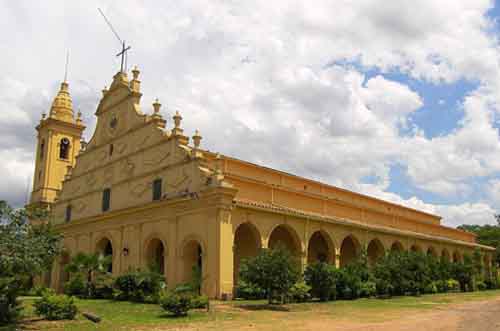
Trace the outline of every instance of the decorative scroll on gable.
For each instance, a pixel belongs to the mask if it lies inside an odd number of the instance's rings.
[[[189,138],[183,135],[183,131],[180,125],[182,118],[178,112],[173,117],[174,127],[169,131],[165,130],[166,122],[159,113],[161,104],[156,100],[153,105],[153,115],[143,114],[140,110],[140,83],[138,79],[139,72],[135,68],[132,82],[128,81],[125,73],[117,73],[109,90],[105,90],[96,112],[97,120],[96,129],[85,151],[78,155],[76,164],[64,182],[54,208],[56,222],[64,219],[67,206],[72,206],[72,220],[101,215],[103,189],[111,189],[111,211],[152,203],[152,192],[153,180],[162,179],[163,199],[169,199],[201,191],[210,186],[225,185],[221,170],[209,168],[202,152],[199,148],[201,137],[197,131],[193,137],[194,146],[189,146]]]

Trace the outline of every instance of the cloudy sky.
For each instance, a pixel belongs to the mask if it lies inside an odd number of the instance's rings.
[[[24,203],[33,168],[36,125],[42,112],[47,111],[63,77],[66,50],[70,50],[69,82],[75,108],[81,109],[88,127],[85,136],[90,137],[95,124],[94,113],[102,89],[120,67],[115,55],[120,46],[96,9],[101,7],[117,30],[133,46],[127,63],[139,65],[143,89],[142,110],[151,113],[154,97],[161,99],[164,117],[178,109],[184,117],[183,125],[189,135],[197,128],[201,131],[205,148],[442,215],[447,225],[492,223],[494,212],[500,212],[500,64],[499,29],[500,6],[488,0],[352,1],[267,1],[21,1],[0,0],[0,18],[3,28],[0,35],[2,72],[0,76],[0,197],[18,206]]]

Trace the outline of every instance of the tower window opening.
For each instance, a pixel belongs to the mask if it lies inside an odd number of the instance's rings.
[[[109,156],[111,157],[113,154],[114,149],[114,145],[112,144],[110,144],[109,147]]]
[[[66,138],[62,138],[60,142],[60,151],[59,155],[60,159],[62,159],[67,160],[69,156],[70,145],[70,141]]]
[[[45,142],[43,139],[40,145],[40,159],[43,160],[44,156]]]

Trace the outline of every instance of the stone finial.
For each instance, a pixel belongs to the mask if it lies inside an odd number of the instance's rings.
[[[182,117],[177,110],[174,116],[173,115],[174,125],[174,129],[172,130],[172,134],[175,136],[181,136],[183,131],[180,127],[182,118]]]
[[[160,107],[161,109],[161,104],[158,99],[157,97],[152,105],[154,110],[154,114],[157,115],[159,115]]]
[[[222,173],[222,159],[220,153],[217,153],[215,159],[215,171],[217,175],[223,174]]]
[[[102,89],[102,95],[105,96],[108,91],[108,90],[107,86],[103,86],[105,87]]]
[[[133,80],[138,80],[140,72],[137,66],[138,65],[134,66],[133,71],[132,69]]]
[[[199,149],[202,138],[202,137],[197,129],[192,137],[194,144],[195,149]]]
[[[46,116],[46,113],[44,112],[41,114],[42,120],[45,120]]]
[[[176,111],[175,115],[173,117],[175,128],[180,128],[180,124],[181,124],[182,117],[179,112],[180,111]]]
[[[78,110],[77,116],[76,120],[77,124],[81,124],[82,122],[82,114],[81,110]]]

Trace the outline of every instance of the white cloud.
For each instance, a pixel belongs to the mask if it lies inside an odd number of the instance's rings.
[[[143,110],[150,113],[152,100],[157,96],[164,105],[163,114],[170,114],[178,108],[183,115],[187,134],[200,127],[205,147],[359,191],[385,196],[394,201],[441,212],[451,218],[462,219],[469,213],[476,222],[490,211],[487,203],[453,204],[455,197],[475,196],[471,184],[477,178],[498,175],[500,168],[500,143],[493,119],[499,111],[500,87],[498,36],[490,33],[492,25],[484,13],[493,5],[493,1],[394,1],[381,4],[377,1],[317,1],[312,5],[299,1],[259,1],[238,3],[206,1],[166,1],[149,6],[131,1],[52,2],[43,4],[21,1],[0,3],[0,18],[10,29],[0,37],[3,46],[2,63],[8,63],[0,80],[0,126],[0,152],[12,159],[6,172],[18,167],[18,176],[0,180],[0,187],[24,187],[24,178],[32,172],[27,165],[34,146],[34,126],[42,111],[47,111],[63,73],[66,49],[71,48],[70,87],[75,107],[80,107],[91,133],[95,120],[93,116],[101,88],[110,81],[118,66],[114,54],[119,47],[95,7],[102,7],[124,39],[132,43],[129,61],[140,65],[143,90]],[[464,119],[453,132],[431,139],[424,137],[425,127],[418,127],[407,120],[410,114],[425,106],[421,96],[403,83],[392,81],[380,75],[367,79],[361,68],[338,65],[342,61],[380,70],[408,74],[414,79],[440,84],[465,79],[476,81],[481,86],[463,101]],[[448,207],[423,202],[417,197],[405,201],[396,194],[387,191],[391,182],[390,167],[396,164],[404,165],[412,185],[450,200]],[[3,190],[1,194],[19,203],[20,197]],[[371,186],[362,183],[366,177],[375,178]]]

